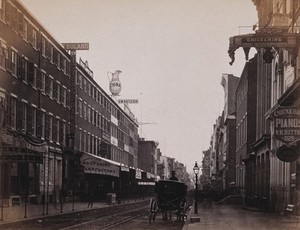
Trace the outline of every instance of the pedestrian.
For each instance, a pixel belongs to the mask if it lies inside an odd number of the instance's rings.
[[[171,180],[178,181],[178,179],[175,175],[175,171],[173,170],[171,174],[171,177],[168,179]]]
[[[89,202],[87,207],[89,208],[90,206],[92,208],[94,200],[94,193],[93,189],[90,189],[88,195],[88,202]]]

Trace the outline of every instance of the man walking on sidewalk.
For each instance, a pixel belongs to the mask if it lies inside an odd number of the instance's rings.
[[[89,202],[87,207],[89,208],[90,206],[92,208],[94,200],[94,191],[92,187],[89,191],[88,196],[88,202]]]

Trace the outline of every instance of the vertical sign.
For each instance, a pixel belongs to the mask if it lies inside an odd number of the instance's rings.
[[[75,137],[76,113],[75,114],[76,107],[76,93],[77,95],[76,88],[76,50],[89,50],[89,43],[62,43],[62,44],[66,50],[70,50],[71,61],[70,66],[70,132],[69,141],[70,141],[71,137]],[[70,142],[69,143],[69,147],[74,148],[74,139],[72,138],[72,142]]]

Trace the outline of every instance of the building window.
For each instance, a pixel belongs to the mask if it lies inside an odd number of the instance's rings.
[[[46,114],[45,117],[45,139],[46,141],[50,140],[50,115]]]
[[[34,28],[32,31],[32,44],[34,49],[37,49],[37,32]]]
[[[46,74],[45,89],[46,95],[48,95],[51,99],[53,96],[53,80],[51,76],[47,76]]]
[[[64,57],[63,60],[63,66],[62,67],[64,74],[67,74],[67,61]]]
[[[16,76],[17,68],[17,53],[13,50],[11,50],[11,57],[9,66],[10,66],[9,70],[10,70],[12,74]]]
[[[37,128],[36,126],[37,133],[36,131],[37,137],[42,138],[44,137],[44,129],[45,119],[45,115],[43,111],[39,110],[37,110]]]
[[[41,92],[45,93],[45,82],[46,76],[44,72],[42,72],[38,75],[37,76],[37,88],[41,90]]]
[[[57,99],[56,99],[59,104],[60,102],[60,98],[61,90],[60,92],[61,89],[60,84],[58,81],[56,85],[57,85]]]
[[[83,135],[83,151],[86,152],[86,140],[87,136],[86,138],[86,132],[84,132]]]
[[[66,107],[69,108],[70,108],[70,90],[67,91],[66,89]]]
[[[46,57],[46,41],[44,37],[41,38],[41,44],[42,42],[41,46],[42,56],[45,57]]]
[[[27,111],[27,128],[26,126],[27,132],[28,134],[35,135],[36,119],[35,121],[36,117],[36,109],[34,107],[28,106]]]
[[[79,138],[78,147],[79,151],[82,151],[82,130],[79,130]]]
[[[58,92],[59,84],[58,83],[53,81],[53,99],[58,101]]]
[[[53,48],[53,61],[54,65],[58,66],[58,54],[59,52],[55,49],[57,48]]]
[[[78,84],[81,89],[82,89],[82,76],[79,72],[78,74]]]
[[[30,62],[27,62],[27,82],[33,86],[35,86],[36,78],[36,72],[35,68],[34,63]]]
[[[7,46],[3,43],[0,40],[0,67],[4,69],[5,69],[6,65],[5,67],[5,63],[6,61],[4,60],[8,59],[8,53]]]
[[[85,78],[83,78],[83,86],[84,92],[87,92],[87,83]]]
[[[63,86],[61,86],[60,89],[61,89],[60,92],[60,101],[65,107],[66,105],[66,97],[67,91],[65,87]]]
[[[11,97],[11,127],[12,129],[16,129],[16,107],[17,99],[13,97]]]
[[[61,63],[60,58],[61,60],[61,55],[58,50],[57,55],[57,66],[59,70],[61,67]]]
[[[79,98],[78,100],[78,109],[77,107],[78,110],[77,112],[81,118],[82,116],[82,102]]]
[[[58,121],[59,122],[56,118],[52,118],[52,138],[53,142],[57,142],[58,140],[58,127],[59,129],[58,125]]]
[[[22,70],[21,79],[25,82],[27,82],[28,76],[28,72],[27,74],[28,70],[28,61],[24,58],[22,58]]]
[[[24,35],[23,33],[25,41],[28,41],[28,21],[26,20],[24,20]]]
[[[0,0],[0,20],[3,20],[4,18],[4,1],[2,0]]]
[[[62,145],[66,144],[65,143],[65,122],[61,121],[59,123],[59,143]]]
[[[90,140],[91,136],[89,133],[87,136],[87,150],[86,151],[90,153],[90,146],[91,148],[90,144]]]
[[[91,122],[91,109],[88,105],[87,112],[87,118],[88,122]]]
[[[21,128],[22,132],[26,132],[27,115],[27,107],[28,107],[26,103],[23,102],[22,105],[22,121]]]
[[[86,108],[87,106],[84,102],[83,107],[83,117],[85,121],[87,118],[87,113]]]
[[[54,48],[51,44],[50,46],[50,62],[53,63],[54,57]]]
[[[16,129],[19,131],[23,130],[22,129],[22,120],[23,122],[22,118],[23,114],[22,110],[23,110],[22,102],[19,100],[17,100],[16,105],[17,103],[16,108]]]

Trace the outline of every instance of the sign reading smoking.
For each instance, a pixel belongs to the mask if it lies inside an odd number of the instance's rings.
[[[274,135],[277,139],[286,143],[290,143],[300,139],[300,109],[296,108],[288,107],[280,107],[273,113],[274,119]]]

